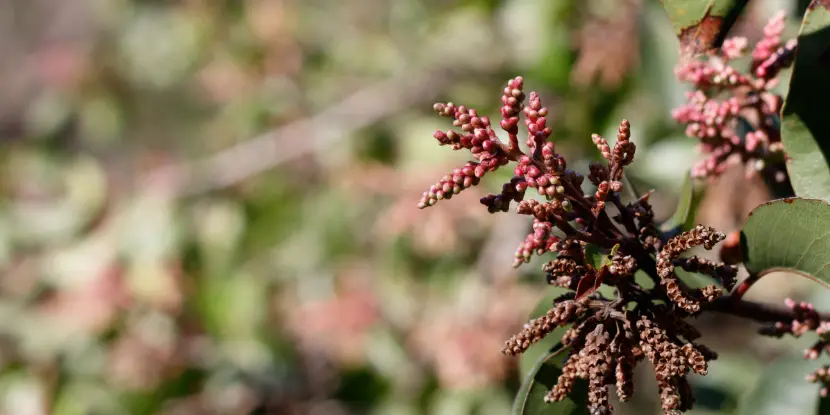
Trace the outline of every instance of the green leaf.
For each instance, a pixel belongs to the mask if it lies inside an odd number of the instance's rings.
[[[700,54],[715,48],[720,47],[727,33],[734,23],[749,0],[661,0],[674,27],[683,49],[694,54]]]
[[[830,285],[830,258],[827,254],[830,250],[830,205],[823,200],[793,198],[786,198],[765,203],[752,210],[741,231],[741,248],[745,266],[750,273],[760,275],[774,271],[785,271],[798,273],[814,279],[826,285]]]
[[[805,14],[798,38],[798,51],[794,64],[789,90],[782,112],[782,141],[788,157],[787,167],[793,188],[798,196],[830,201],[830,168],[827,163],[830,152],[830,125],[827,121],[827,99],[830,95],[830,12],[827,7],[828,2],[813,0]]]
[[[596,269],[600,268],[603,264],[604,260],[607,256],[597,245],[592,244],[588,244],[585,248],[585,258],[587,263],[593,265]]]
[[[804,378],[821,364],[818,362],[806,360],[797,356],[793,356],[779,359],[765,369],[754,388],[744,396],[738,411],[737,415],[764,415],[797,414],[809,415],[818,413],[820,397],[818,385],[807,382]]]
[[[674,213],[670,219],[660,225],[661,231],[666,232],[677,231],[681,232],[691,229],[695,224],[695,218],[697,209],[703,198],[705,190],[705,186],[701,185],[700,181],[694,180],[690,174],[687,175],[680,193],[680,199]]]
[[[588,414],[587,401],[587,381],[578,378],[572,392],[566,399],[560,402],[548,403],[544,401],[545,395],[553,388],[562,372],[562,367],[567,357],[569,348],[557,344],[547,353],[540,357],[524,381],[514,402],[513,415],[535,415],[539,414],[562,415],[577,415]]]

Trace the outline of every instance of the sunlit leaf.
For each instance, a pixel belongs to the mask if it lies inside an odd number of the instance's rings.
[[[789,198],[768,202],[761,205],[751,212],[741,231],[741,248],[745,266],[750,273],[762,274],[774,271],[786,271],[798,273],[813,278],[826,285],[830,285],[830,258],[827,254],[830,250],[830,206],[827,202],[811,199]]]

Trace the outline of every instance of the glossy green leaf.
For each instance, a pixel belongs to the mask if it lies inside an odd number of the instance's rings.
[[[767,366],[753,389],[744,396],[738,411],[737,415],[773,415],[788,414],[811,415],[818,414],[820,397],[818,385],[806,382],[805,377],[820,365],[820,362],[806,360],[797,356],[778,359],[772,364]]]
[[[524,381],[514,402],[513,415],[539,415],[543,414],[556,415],[577,415],[588,414],[587,401],[587,382],[582,379],[578,379],[570,396],[561,402],[547,403],[543,400],[545,396],[557,382],[562,372],[562,367],[567,357],[569,348],[557,344],[547,353],[540,357]]]
[[[805,14],[798,38],[798,51],[794,64],[789,90],[782,113],[782,140],[788,156],[787,168],[793,188],[798,196],[830,201],[830,167],[828,163],[830,151],[830,125],[827,121],[827,97],[830,97],[830,65],[828,61],[830,54],[830,12],[827,8],[830,2],[813,0]]]
[[[823,200],[792,198],[787,198],[764,203],[751,212],[741,231],[741,248],[745,266],[750,273],[761,275],[774,271],[785,271],[798,273],[813,278],[826,285],[830,285],[830,214],[830,205]]]
[[[683,49],[694,54],[699,54],[720,46],[729,30],[732,26],[749,0],[661,0],[674,27]]]
[[[687,175],[680,193],[680,199],[674,213],[670,219],[660,225],[661,230],[664,232],[678,231],[682,232],[691,229],[695,224],[695,218],[697,209],[704,195],[705,187],[698,181],[693,179],[691,175]]]

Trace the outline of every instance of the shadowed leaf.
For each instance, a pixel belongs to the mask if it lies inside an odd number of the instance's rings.
[[[670,219],[660,225],[661,231],[676,234],[691,229],[694,225],[696,211],[704,195],[705,186],[702,186],[689,175],[687,175],[680,193],[680,199],[674,213]]]
[[[804,275],[830,286],[830,243],[830,205],[821,200],[793,198],[772,201],[761,205],[751,212],[741,231],[741,248],[745,266],[750,273],[762,275],[772,271],[788,271]]]
[[[749,0],[663,0],[662,2],[674,27],[684,52],[695,54],[701,54],[716,48],[720,47],[727,33]]]
[[[822,199],[830,202],[830,168],[828,164],[830,149],[830,125],[827,121],[827,100],[830,95],[830,9],[830,1],[821,1],[813,0],[804,17],[798,38],[798,50],[795,60],[789,90],[782,113],[782,141],[788,157],[787,167],[793,188],[797,196]]]
[[[557,415],[577,415],[588,414],[587,401],[587,382],[581,379],[577,379],[572,393],[562,402],[547,403],[543,400],[545,396],[557,382],[558,378],[562,372],[562,367],[567,357],[569,348],[556,344],[549,352],[540,357],[525,379],[514,402],[513,415],[540,415],[544,414]]]

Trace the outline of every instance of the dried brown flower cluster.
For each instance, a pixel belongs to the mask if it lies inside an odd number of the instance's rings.
[[[551,284],[572,288],[574,291],[554,301],[553,307],[544,315],[528,323],[524,329],[506,342],[503,352],[510,355],[520,354],[558,327],[570,326],[561,341],[571,349],[557,385],[545,396],[548,401],[563,400],[571,390],[577,377],[587,379],[590,387],[589,400],[593,413],[611,413],[612,409],[608,401],[607,387],[614,386],[621,401],[627,401],[633,392],[632,371],[636,364],[644,359],[651,362],[660,390],[663,408],[666,413],[676,413],[690,409],[694,401],[686,376],[690,372],[705,375],[708,361],[716,358],[716,354],[704,346],[693,342],[700,337],[700,333],[684,319],[701,312],[700,304],[713,301],[722,292],[718,285],[712,285],[696,290],[688,289],[673,271],[676,266],[713,276],[722,286],[731,287],[737,271],[734,267],[715,263],[696,257],[676,258],[685,250],[698,245],[710,248],[724,236],[702,225],[667,241],[657,255],[657,263],[650,263],[662,280],[654,289],[644,288],[634,280],[633,273],[641,270],[632,256],[620,253],[621,247],[611,254],[609,261],[598,269],[586,262],[584,244],[560,242],[559,257],[544,266]],[[595,279],[597,275],[604,275],[600,282],[616,287],[616,298],[608,299],[596,293],[580,297],[580,282]]]
[[[440,131],[433,134],[440,144],[469,150],[475,159],[444,177],[423,194],[418,206],[425,208],[477,184],[482,176],[512,162],[516,164],[513,178],[503,185],[501,194],[485,196],[481,201],[490,212],[507,211],[511,202],[517,202],[516,213],[533,217],[533,231],[516,252],[516,265],[529,261],[532,254],[556,253],[556,258],[543,267],[549,283],[573,290],[557,300],[546,314],[528,323],[523,330],[506,342],[503,352],[510,355],[520,354],[558,327],[569,327],[562,341],[571,351],[558,383],[545,398],[549,401],[560,401],[570,392],[576,378],[588,379],[590,387],[588,400],[593,414],[611,413],[607,388],[614,385],[621,400],[627,400],[633,392],[631,371],[640,360],[647,359],[652,363],[666,413],[675,413],[691,408],[693,401],[686,375],[691,372],[705,375],[708,361],[716,357],[715,353],[694,342],[700,335],[685,319],[698,313],[721,294],[722,287],[732,288],[736,272],[735,267],[695,257],[682,258],[681,254],[698,245],[710,249],[725,236],[708,227],[700,226],[669,239],[657,229],[648,194],[629,202],[623,201],[624,169],[633,162],[636,148],[630,137],[630,124],[623,119],[613,147],[604,137],[593,135],[592,140],[607,163],[592,163],[587,180],[597,189],[589,194],[583,191],[584,176],[570,169],[549,138],[552,130],[546,125],[547,110],[536,93],[531,93],[526,104],[522,77],[509,80],[503,92],[500,127],[508,133],[508,142],[502,142],[491,127],[491,121],[468,107],[437,103],[434,108],[441,115],[452,118],[462,132]],[[699,289],[690,289],[676,274],[676,267],[710,276],[718,283]],[[527,131],[526,152],[519,147],[518,128],[521,113]],[[603,284],[615,288],[614,298],[608,298],[595,291]],[[532,199],[526,196],[528,188],[535,188],[540,197]],[[650,284],[640,285],[634,274],[643,275]]]
[[[612,409],[608,401],[607,387],[614,386],[619,399],[624,402],[629,400],[634,390],[632,373],[636,364],[645,359],[652,363],[659,386],[664,410],[668,413],[690,409],[694,401],[686,376],[690,371],[705,376],[708,361],[716,358],[716,354],[704,346],[693,342],[701,336],[695,328],[684,321],[681,314],[673,312],[670,307],[648,304],[629,310],[621,309],[614,304],[597,298],[573,300],[571,295],[558,300],[547,314],[529,323],[524,330],[506,342],[504,353],[514,355],[521,353],[534,343],[559,326],[572,325],[561,340],[571,351],[558,382],[545,398],[548,401],[561,401],[571,392],[576,378],[588,379],[590,387],[588,397],[593,413],[610,413]]]

